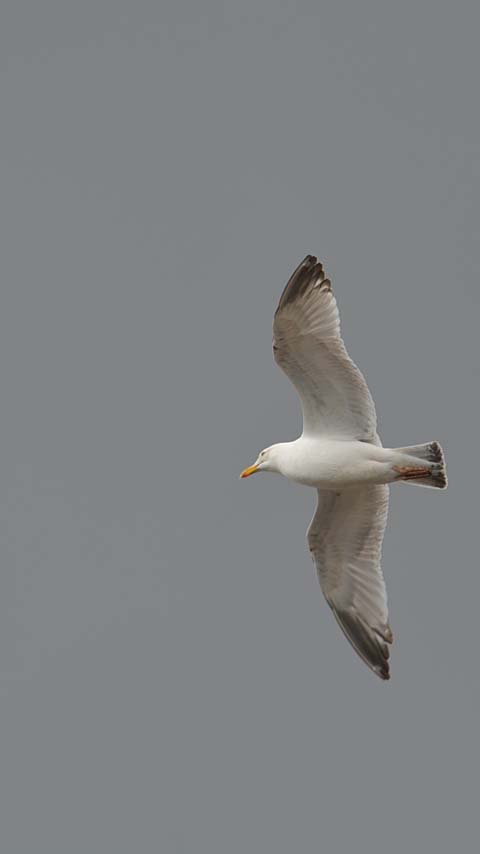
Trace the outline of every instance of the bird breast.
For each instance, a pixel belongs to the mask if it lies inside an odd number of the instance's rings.
[[[358,441],[322,439],[303,436],[286,446],[284,457],[281,462],[280,471],[288,478],[299,483],[319,488],[343,488],[371,481],[376,478],[378,467],[378,451],[383,452],[375,446]]]

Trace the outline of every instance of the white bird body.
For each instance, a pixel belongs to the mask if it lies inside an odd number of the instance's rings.
[[[345,635],[365,663],[384,680],[389,678],[389,645],[394,639],[388,623],[387,597],[381,566],[381,550],[388,512],[389,484],[398,481],[436,488],[445,488],[447,484],[443,452],[437,441],[401,448],[384,448],[377,433],[375,406],[364,377],[348,355],[340,333],[340,318],[330,282],[316,258],[308,255],[292,275],[283,292],[275,314],[273,347],[275,360],[293,383],[300,396],[303,414],[303,434],[295,441],[276,444],[261,452],[256,462],[242,472],[242,478],[263,470],[281,473],[290,480],[318,489],[318,505],[307,533],[308,546],[315,564],[323,593]]]
[[[391,449],[365,442],[333,439],[301,435],[296,441],[274,445],[270,449],[276,467],[269,470],[277,471],[292,481],[319,489],[340,490],[365,484],[384,484],[392,482],[399,478],[392,467],[396,465],[405,464],[405,456]]]

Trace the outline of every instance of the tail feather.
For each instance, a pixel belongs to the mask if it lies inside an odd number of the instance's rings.
[[[405,456],[405,462],[395,467],[398,471],[399,479],[403,481],[426,487],[445,489],[448,484],[443,449],[437,441],[424,444],[394,449],[399,453]]]

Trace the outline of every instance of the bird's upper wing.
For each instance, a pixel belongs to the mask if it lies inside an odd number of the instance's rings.
[[[312,256],[307,256],[292,275],[284,290],[274,317],[273,329],[274,335],[273,346],[275,360],[291,380],[300,396],[302,405],[304,433],[325,435],[375,442],[376,416],[374,404],[363,375],[349,357],[341,337],[339,313],[330,280],[326,278],[321,264]]]
[[[307,533],[308,544],[316,566],[322,590],[342,630],[359,655],[372,670],[383,679],[389,679],[389,645],[393,638],[388,622],[386,587],[380,565],[382,544],[388,511],[389,488],[385,485],[367,485],[338,493],[318,490],[318,506]]]

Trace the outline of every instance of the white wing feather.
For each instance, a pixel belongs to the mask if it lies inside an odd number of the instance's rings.
[[[380,563],[382,545],[388,510],[389,487],[385,485],[374,485],[346,490],[340,493],[318,490],[318,506],[307,533],[308,544],[316,566],[322,590],[342,630],[365,663],[383,679],[389,679],[389,649],[386,643],[392,643],[393,638],[388,623],[387,594]]]
[[[292,382],[301,398],[304,434],[322,434],[336,437],[376,442],[376,416],[374,404],[363,375],[349,357],[340,334],[340,321],[336,301],[321,264],[312,256],[307,256],[291,277],[282,295],[275,315],[273,327],[274,338],[273,344],[275,360]]]

